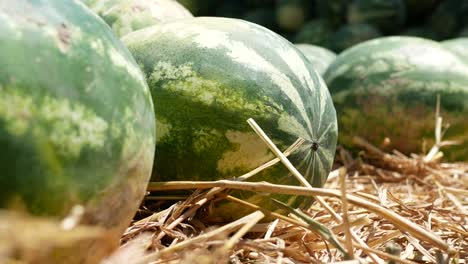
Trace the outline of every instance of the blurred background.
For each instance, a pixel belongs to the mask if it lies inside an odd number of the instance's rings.
[[[468,0],[177,0],[196,16],[216,16],[238,18],[250,21],[264,26],[278,33],[294,43],[306,43],[321,46],[339,52],[362,41],[388,35],[400,35],[417,36],[439,41],[452,38],[468,36]]]

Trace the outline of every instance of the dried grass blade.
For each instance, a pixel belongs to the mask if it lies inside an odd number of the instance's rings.
[[[343,254],[346,259],[350,259],[351,257],[344,248],[332,232],[324,225],[316,221],[306,214],[297,209],[295,209],[275,199],[272,199],[273,202],[281,208],[296,216],[300,219],[307,223],[309,229],[316,232],[333,245]]]

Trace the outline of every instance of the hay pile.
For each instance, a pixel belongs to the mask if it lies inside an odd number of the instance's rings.
[[[227,180],[208,182],[178,182],[150,183],[149,191],[166,189],[195,189],[193,194],[163,210],[158,209],[162,202],[149,195],[138,215],[140,219],[135,221],[122,237],[122,247],[104,262],[109,264],[124,263],[341,263],[467,263],[468,255],[468,163],[445,163],[440,161],[441,155],[439,148],[444,144],[436,137],[436,144],[427,155],[408,157],[398,152],[386,153],[359,138],[355,138],[355,142],[363,151],[355,159],[343,148],[337,152],[336,170],[332,171],[324,188],[285,186],[270,184]],[[280,215],[266,211],[230,196],[225,191],[230,189],[235,189],[312,196],[317,202],[306,211],[295,210],[278,202],[278,206],[291,213],[287,215]],[[196,213],[209,208],[210,204],[221,199],[227,199],[258,210],[234,222],[219,226],[212,226],[197,217]],[[283,153],[275,153],[278,158],[255,170],[251,174],[281,161],[287,166],[283,159],[299,144],[300,140]],[[259,222],[266,216],[278,218],[268,223]],[[269,138],[255,131],[267,142]],[[288,167],[293,175],[295,169]],[[165,197],[172,200],[178,197]],[[241,181],[249,176],[243,175]]]
[[[150,183],[148,191],[189,189],[195,191],[188,197],[155,197],[149,194],[131,225],[122,237],[120,248],[102,263],[108,264],[139,263],[358,263],[468,263],[468,163],[442,163],[440,148],[448,143],[440,140],[440,126],[435,146],[425,155],[408,157],[398,152],[386,153],[360,138],[355,138],[355,142],[362,150],[356,158],[344,149],[338,149],[335,167],[323,188],[276,185],[263,182],[247,182],[249,177],[270,166],[286,166],[295,177],[302,177],[287,160],[287,156],[295,151],[303,142],[300,138],[284,152],[280,152],[252,119],[249,123],[275,154],[276,158],[256,169],[235,179],[206,182],[178,182]],[[94,227],[79,226],[82,208],[61,221],[51,219],[29,218],[22,214],[0,211],[0,263],[64,263],[96,263],[104,256],[108,256],[117,241],[109,240],[108,231]],[[277,202],[278,207],[289,213],[281,215],[264,210],[229,195],[231,189],[310,196],[317,201],[307,210],[301,211]],[[201,215],[219,200],[227,200],[252,209],[252,213],[236,221],[219,225],[209,224]],[[265,222],[266,217],[274,220]],[[169,203],[169,207],[160,206]]]

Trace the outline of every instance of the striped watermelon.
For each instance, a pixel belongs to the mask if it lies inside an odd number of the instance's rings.
[[[351,140],[354,135],[362,136],[379,146],[386,136],[391,140],[390,148],[394,148],[406,153],[414,152],[421,153],[423,140],[427,142],[429,147],[433,143],[435,120],[434,116],[437,94],[441,96],[441,111],[445,122],[451,125],[445,136],[445,140],[459,140],[463,145],[446,149],[446,156],[453,160],[467,159],[468,127],[466,120],[468,113],[468,68],[455,56],[437,42],[413,37],[387,37],[365,42],[343,52],[329,67],[324,77],[332,95],[338,114],[341,131],[340,142],[348,146],[352,145]]]
[[[185,8],[175,0],[99,0],[94,4],[90,5],[91,9],[103,18],[111,27],[118,37],[142,28],[163,22],[177,19],[193,17],[193,15]]]
[[[84,224],[95,224],[114,230],[117,237],[127,227],[142,200],[151,172],[154,154],[155,134],[154,110],[151,97],[143,75],[129,52],[114,35],[105,23],[78,1],[47,1],[17,0],[0,2],[0,150],[0,208],[25,210],[33,214],[60,217],[67,215],[73,206],[80,204],[85,208]]]
[[[325,48],[308,44],[296,44],[295,46],[300,50],[311,63],[316,71],[321,75],[323,75],[328,67],[333,61],[336,57],[335,53]]]
[[[444,47],[448,49],[461,59],[462,61],[468,65],[468,37],[466,38],[460,38],[452,39],[441,42],[441,43]]]
[[[280,148],[285,149],[299,137],[304,138],[307,142],[289,158],[313,185],[320,186],[324,183],[333,161],[337,136],[336,115],[328,90],[321,78],[301,53],[290,43],[273,32],[255,24],[235,19],[201,17],[171,22],[137,31],[124,37],[123,41],[143,68],[153,97],[158,103],[155,107],[157,127],[157,152],[152,180],[157,181],[180,180],[214,180],[238,176],[259,166],[274,157],[267,147],[246,123],[247,118],[254,118]],[[299,184],[282,165],[277,165],[255,176],[251,181],[265,181],[287,184]],[[226,203],[217,210],[226,221],[236,218],[245,213],[245,209]],[[274,208],[265,194],[240,193],[242,198],[270,209]],[[298,197],[277,196],[295,206],[304,202]]]

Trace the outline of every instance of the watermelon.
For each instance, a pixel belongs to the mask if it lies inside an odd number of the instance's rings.
[[[444,137],[445,140],[457,140],[463,144],[445,149],[446,157],[452,160],[466,160],[468,156],[468,140],[466,116],[468,116],[468,68],[454,55],[437,42],[414,37],[385,37],[362,43],[347,50],[338,56],[328,69],[324,76],[333,98],[338,113],[341,132],[340,143],[352,148],[352,137],[357,135],[365,138],[379,147],[387,136],[390,140],[389,149],[396,149],[405,153],[421,153],[424,140],[429,147],[433,144],[437,95],[441,97],[441,112],[444,122],[451,125]]]
[[[320,19],[315,19],[306,23],[294,37],[294,43],[304,43],[316,45],[321,46],[325,46],[328,41],[329,37],[333,34],[333,30],[331,26],[327,22],[326,20]]]
[[[308,44],[296,44],[295,46],[300,50],[311,63],[316,71],[321,75],[323,75],[328,67],[333,61],[336,57],[335,53],[325,48]]]
[[[122,39],[139,64],[144,68],[153,98],[159,103],[155,105],[157,132],[155,168],[152,177],[152,181],[197,180],[217,180],[241,175],[275,158],[268,148],[245,121],[253,117],[280,149],[285,149],[300,137],[306,141],[289,159],[310,183],[317,187],[323,184],[332,165],[337,137],[336,114],[327,88],[308,60],[289,42],[268,29],[246,21],[226,18],[199,17],[197,18],[180,20],[140,30],[126,36]],[[285,167],[279,164],[254,176],[251,180],[297,185],[298,181],[290,175]],[[243,215],[248,209],[231,204],[223,204],[216,211],[223,220],[231,220]],[[267,195],[241,192],[238,197],[272,210],[276,208]],[[274,196],[294,206],[304,205],[309,201],[298,197]]]
[[[448,49],[461,59],[462,61],[468,65],[468,38],[455,38],[457,39],[452,39],[441,42],[441,43],[444,47]]]
[[[94,5],[90,5],[93,11],[94,11],[106,21],[113,30],[117,36],[122,36],[126,34],[139,29],[166,21],[184,18],[193,17],[193,16],[189,11],[176,1],[172,0],[99,0]]]
[[[82,205],[86,211],[81,223],[109,228],[118,237],[128,225],[142,200],[151,172],[154,157],[155,137],[154,109],[150,92],[141,71],[128,51],[104,22],[78,1],[59,1],[15,0],[0,3],[0,149],[0,208],[25,211],[31,214],[59,218],[66,216],[75,205]]]
[[[385,33],[392,33],[397,31],[406,23],[406,8],[403,0],[354,0],[349,7],[347,17],[349,23],[365,23],[372,24]]]
[[[362,42],[372,39],[380,37],[381,33],[378,29],[371,25],[367,24],[348,24],[340,28],[332,35],[330,37],[327,44],[327,47],[334,51],[338,53],[344,50]]]

